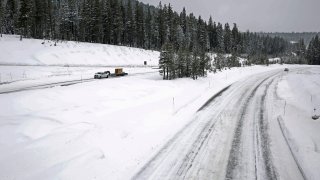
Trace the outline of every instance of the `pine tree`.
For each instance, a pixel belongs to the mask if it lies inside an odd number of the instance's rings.
[[[239,31],[237,27],[237,25],[235,22],[231,32],[232,36],[231,37],[231,51],[238,54],[241,49],[241,37],[239,33]]]
[[[168,26],[168,38],[169,40],[173,45],[176,51],[179,49],[179,44],[177,40],[178,27],[179,21],[174,13],[172,9],[172,7],[169,3],[168,7],[167,16],[167,21],[166,19]]]
[[[320,40],[318,35],[316,35],[310,42],[309,47],[308,45],[307,53],[306,57],[308,61],[308,64],[315,65],[320,65]]]
[[[223,54],[221,53],[217,53],[216,57],[215,58],[214,65],[215,63],[215,69],[219,70],[220,72],[225,66],[225,58]]]
[[[159,63],[159,68],[161,69],[160,71],[160,75],[162,75],[164,80],[166,79],[166,68],[167,70],[166,66],[166,62],[168,57],[167,56],[167,51],[163,50],[162,50],[160,54]]]
[[[217,50],[218,46],[219,43],[218,38],[217,26],[215,22],[214,21],[212,35],[213,40],[211,41],[213,41],[213,45],[212,49],[215,50]]]
[[[229,58],[229,67],[228,65],[229,68],[234,67],[239,67],[240,65],[240,64],[237,58],[237,52],[235,51],[234,50]]]
[[[45,33],[46,31],[46,38],[52,39],[55,35],[54,36],[55,32],[54,27],[55,21],[54,14],[53,16],[54,12],[54,5],[53,5],[51,0],[47,0],[47,11],[46,28]]]
[[[125,35],[126,33],[126,45],[127,43],[130,47],[134,46],[134,42],[133,38],[135,34],[134,33],[134,28],[135,30],[134,26],[135,22],[134,21],[133,12],[131,2],[130,0],[128,2],[127,8],[127,12],[126,25]]]
[[[69,0],[69,15],[70,23],[69,21],[70,33],[70,39],[68,40],[75,40],[75,41],[79,40],[79,35],[78,31],[79,27],[79,8],[77,2],[79,1],[75,0]],[[99,13],[101,12],[100,10]]]
[[[317,52],[316,50],[317,55],[316,58],[317,58],[316,61],[317,63],[315,64],[320,65],[320,40],[317,34],[315,39],[317,40],[316,47]]]
[[[204,51],[205,52],[207,51],[209,47],[208,46],[208,37],[206,29],[205,23],[202,19],[200,15],[198,19],[197,29],[197,33],[198,43],[200,51]]]
[[[216,51],[219,53],[221,53],[225,52],[224,43],[223,29],[222,24],[218,23],[217,28],[217,42]]]
[[[26,37],[30,37],[31,35],[31,28],[33,20],[33,14],[32,8],[33,10],[32,1],[30,0],[21,0],[20,3],[20,8],[19,25],[21,34]]]
[[[185,52],[181,47],[178,51],[177,56],[177,65],[178,77],[180,78],[184,77],[186,68],[186,61]]]
[[[152,17],[151,13],[150,6],[148,6],[147,14],[145,22],[146,30],[146,39],[147,49],[151,49],[152,37],[153,36],[152,33],[153,28],[152,27]]]
[[[135,12],[135,30],[136,34],[135,35],[136,39],[136,43],[137,47],[144,48],[145,42],[145,37],[144,20],[144,14],[143,7],[140,5],[138,1],[136,1]]]
[[[70,18],[71,14],[69,6],[69,3],[66,1],[62,1],[60,5],[60,21],[59,25],[60,29],[60,35],[61,35],[60,39],[65,40],[69,40],[71,37],[71,27],[70,22],[71,24],[71,20]]]
[[[304,43],[304,39],[300,39],[298,43],[298,45],[296,53],[299,59],[298,58],[298,63],[301,64],[305,63],[306,49],[306,47]]]
[[[17,6],[16,1],[12,0],[8,0],[5,7],[5,14],[3,16],[4,20],[4,24],[3,25],[5,29],[4,31],[9,34],[14,34],[15,32],[16,18],[17,10]]]
[[[315,48],[315,52],[316,50],[315,55],[314,64],[319,65],[320,65],[320,40],[318,35],[316,35],[315,40],[315,45],[314,43]]]
[[[2,37],[2,33],[4,32],[4,21],[3,23],[4,19],[4,10],[3,5],[4,7],[2,0],[0,3],[0,37]]]
[[[180,25],[182,28],[184,34],[186,35],[187,29],[187,19],[185,7],[184,7],[181,13],[180,14]]]
[[[79,26],[80,34],[80,39],[81,41],[90,42],[92,41],[91,36],[92,31],[91,26],[92,25],[90,15],[91,17],[91,10],[90,12],[91,5],[90,0],[84,0],[82,10],[81,9],[80,22]]]
[[[209,38],[210,50],[212,51],[214,48],[214,42],[215,44],[214,39],[214,29],[212,17],[210,16],[208,24],[208,34]]]
[[[196,80],[198,78],[200,66],[199,61],[200,63],[199,56],[199,51],[196,46],[193,50],[191,66],[191,75],[194,80]]]
[[[159,42],[159,29],[156,22],[157,21],[156,18],[157,17],[156,12],[153,12],[153,14],[151,20],[151,49],[155,49],[153,50],[160,49],[158,48]]]
[[[228,23],[225,24],[224,33],[224,47],[225,53],[231,53],[231,34],[230,27]]]
[[[111,19],[112,19],[111,13],[112,13],[110,0],[106,0],[102,1],[102,14],[101,14],[103,34],[103,43],[108,44],[112,43],[111,42],[112,27],[112,23]]]
[[[118,0],[111,0],[111,20],[110,18],[111,24],[111,43],[115,45],[118,45],[120,40],[121,30],[122,19],[121,16],[120,12],[120,8]]]
[[[50,18],[49,16],[51,12],[51,8],[50,10],[49,7],[48,0],[35,0],[34,12],[34,25],[35,25],[33,29],[34,29],[34,33],[33,37],[43,39],[41,38],[46,38],[50,35],[49,34],[48,30],[50,26],[48,19]]]
[[[185,60],[186,62],[185,77],[189,77],[191,76],[192,68],[191,70],[192,65],[191,67],[192,62],[192,58],[191,53],[189,50],[185,50],[186,52]]]
[[[186,46],[188,46],[188,44],[186,40],[185,34],[183,33],[183,29],[179,24],[175,25],[177,26],[176,35],[176,44],[177,42],[176,47],[177,45],[176,49],[185,49]]]
[[[172,45],[170,42],[166,42],[163,46],[160,54],[159,67],[162,71],[160,72],[163,76],[164,77],[162,78],[167,80],[175,78],[175,74],[174,59],[174,50]]]
[[[200,59],[199,66],[199,70],[198,74],[201,76],[206,76],[206,71],[210,68],[209,66],[210,58],[205,51],[202,50],[200,53],[199,57]]]
[[[101,36],[102,29],[101,18],[102,17],[101,13],[101,9],[99,0],[94,0],[93,5],[93,10],[91,14],[91,38],[92,42],[99,43],[103,42],[102,41]]]
[[[126,14],[126,10],[122,0],[120,2],[120,16],[121,20],[120,29],[120,40],[119,40],[121,45],[126,45],[125,41],[126,37],[126,30],[125,32],[126,26],[126,18],[127,18]]]
[[[166,23],[166,9],[162,7],[162,5],[160,1],[158,8],[157,24],[159,36],[158,39],[159,39],[158,42],[158,47],[162,47],[166,41],[167,35],[167,31],[166,33],[167,28]]]
[[[194,51],[198,49],[198,44],[197,27],[197,21],[193,14],[191,13],[189,16],[188,23],[188,27],[189,27],[188,31],[189,31],[188,33],[190,45],[189,46],[189,51],[193,52]]]

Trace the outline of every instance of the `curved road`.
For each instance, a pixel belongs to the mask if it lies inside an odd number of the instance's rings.
[[[226,88],[210,99],[197,113],[189,124],[179,132],[147,163],[136,174],[132,179],[246,179],[306,179],[304,175],[303,170],[293,156],[285,137],[281,131],[281,126],[274,114],[273,106],[278,97],[276,92],[277,84],[281,77],[285,75],[284,71],[277,70],[256,75]]]

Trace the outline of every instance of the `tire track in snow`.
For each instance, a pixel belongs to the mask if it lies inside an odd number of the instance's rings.
[[[204,153],[200,151],[204,150],[203,146],[204,146],[206,142],[208,142],[209,138],[211,137],[216,124],[219,118],[214,118],[217,120],[209,121],[208,122],[205,127],[201,132],[194,143],[193,143],[192,147],[188,152],[180,166],[178,172],[178,176],[182,178],[183,179],[189,179],[185,177],[187,176],[189,171],[192,167],[194,164],[194,162],[198,156],[202,153]],[[209,99],[197,112],[204,110],[207,107],[212,103],[214,102],[216,98],[222,95],[225,91],[229,89],[232,85],[230,85],[220,91]],[[222,118],[220,117],[226,112],[222,111],[218,113],[218,117]],[[240,103],[243,99],[239,98],[236,104]],[[239,96],[242,97],[246,94],[246,91],[245,91]]]
[[[194,160],[197,156],[199,151],[200,151],[206,140],[207,140],[211,133],[215,124],[215,122],[209,121],[204,127],[201,132],[196,139],[198,139],[193,143],[192,147],[193,147],[187,154],[184,158],[183,161],[180,166],[177,173],[179,177],[183,176],[183,178],[184,178],[187,172],[191,167]],[[196,121],[192,121],[186,125],[172,138],[171,138],[165,146],[159,150],[159,152],[144,165],[132,178],[133,179],[145,179],[144,174],[149,174],[147,173],[146,173],[153,165],[157,160],[163,156],[160,155],[170,154],[167,152],[170,152],[170,147],[175,145],[178,138],[178,137],[182,135],[186,129],[192,126],[195,122]],[[201,111],[207,107],[208,105],[212,103],[218,98],[227,90],[233,85],[229,85],[214,95],[203,105],[199,108],[197,112]],[[191,160],[191,165],[190,163]]]
[[[231,135],[225,134],[230,131],[226,129],[220,132],[216,129],[216,125],[228,123],[220,118],[227,110],[230,106],[233,118],[227,119],[232,124],[228,125],[223,125],[224,128],[234,128],[240,130],[236,116],[238,113],[244,120],[246,111],[251,101],[261,85],[270,78],[278,73],[269,73],[264,75],[265,79],[261,80],[258,78],[250,79],[244,83],[239,82],[238,86],[231,86],[230,91],[228,87],[223,91],[218,93],[206,102],[203,106],[199,108],[198,113],[209,115],[205,112],[210,111],[211,116],[204,119],[197,117],[184,127],[137,172],[131,179],[195,179],[201,173],[207,175],[202,178],[213,176],[227,179],[225,172],[228,164],[230,168],[231,157],[228,157],[230,151],[229,145],[235,144],[234,142],[236,138]],[[214,143],[214,146],[222,146],[225,148],[219,148],[218,152],[223,149],[222,153],[227,151],[224,156],[215,158],[213,153],[216,151],[207,153],[209,141]],[[206,163],[215,163],[215,162],[220,164],[213,165],[218,169],[210,169],[211,167],[207,169],[203,169],[203,167],[211,166]],[[220,134],[226,136],[223,141],[218,140]],[[211,155],[215,159],[212,161],[206,159],[211,159]],[[214,136],[215,132],[218,132],[219,136]],[[221,93],[222,99],[218,98]],[[242,108],[238,107],[242,104]],[[210,106],[212,109],[206,108]],[[223,142],[223,144],[218,143]]]
[[[91,82],[96,81],[106,80],[110,78],[111,77],[104,79],[98,79],[90,78],[79,80],[81,79],[76,80],[64,81],[52,83],[47,83],[31,86],[26,87],[22,88],[9,90],[0,92],[0,95],[3,94],[17,93],[18,92],[34,90],[51,88],[59,86],[69,86],[78,84],[83,83]],[[153,72],[150,72],[134,73],[129,76],[137,76],[141,75],[157,73],[152,71]],[[112,77],[115,78],[119,78],[121,77]],[[126,78],[127,77],[123,77],[121,78]]]
[[[234,138],[232,144],[232,148],[230,152],[227,168],[226,177],[226,179],[234,179],[233,170],[234,172],[235,167],[239,165],[239,158],[240,158],[238,153],[239,147],[240,149],[242,131],[243,127],[243,123],[249,103],[254,96],[257,90],[263,82],[265,82],[269,77],[260,82],[253,90],[250,94],[248,98],[242,107],[239,121],[238,121],[234,135]]]
[[[262,149],[262,153],[263,161],[268,179],[278,179],[276,171],[272,161],[271,155],[270,144],[270,138],[268,132],[269,125],[268,122],[267,118],[265,116],[265,105],[266,101],[265,100],[267,95],[267,91],[268,91],[270,86],[274,81],[275,79],[273,78],[267,85],[261,98],[260,105],[260,110],[259,117],[260,115],[258,126],[259,124],[259,134],[261,134],[260,139],[257,139],[261,142],[260,145]]]
[[[3,94],[15,93],[18,92],[32,90],[43,89],[52,88],[58,86],[65,86],[77,84],[84,82],[90,82],[96,80],[92,78],[88,78],[90,79],[76,80],[66,81],[53,83],[49,83],[38,85],[31,86],[23,88],[11,90],[6,91],[2,92],[0,92],[0,95]]]
[[[258,179],[258,168],[257,166],[259,162],[257,156],[258,150],[262,151],[264,162],[263,162],[266,173],[269,179],[277,179],[277,177],[273,167],[272,162],[270,158],[271,157],[271,153],[267,143],[269,140],[267,132],[267,128],[264,124],[265,119],[264,116],[264,106],[266,94],[269,87],[273,81],[267,84],[265,91],[262,97],[260,102],[259,119],[257,127],[254,126],[254,147],[255,175],[255,179]],[[232,144],[232,148],[231,148],[228,162],[226,175],[225,178],[228,179],[235,179],[236,167],[239,166],[241,159],[240,148],[242,143],[242,139],[243,129],[245,119],[249,106],[261,85],[271,78],[274,78],[279,73],[276,73],[270,76],[269,76],[261,81],[250,93],[244,104],[241,109],[240,117],[236,126],[236,129],[234,134],[234,138]]]

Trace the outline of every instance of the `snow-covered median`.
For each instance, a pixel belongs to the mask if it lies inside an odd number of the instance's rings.
[[[313,120],[312,115],[320,115],[320,67],[315,67],[288,73],[279,83],[277,92],[279,97],[278,107],[278,113],[279,117],[277,118],[282,128],[283,133],[294,157],[301,170],[305,175],[305,179],[319,179],[320,175],[320,124],[320,120]]]

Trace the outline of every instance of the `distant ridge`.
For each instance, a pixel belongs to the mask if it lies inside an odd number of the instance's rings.
[[[273,37],[277,37],[275,36],[281,37],[288,41],[294,41],[298,42],[300,39],[304,39],[305,44],[308,45],[313,37],[315,37],[317,34],[320,35],[320,32],[290,32],[292,33],[284,32],[278,32],[270,33],[260,32],[257,34],[264,36],[268,36],[266,35]]]

